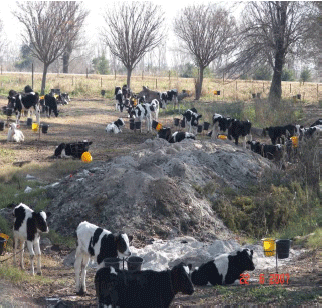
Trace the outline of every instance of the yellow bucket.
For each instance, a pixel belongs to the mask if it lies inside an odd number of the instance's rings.
[[[9,236],[3,233],[0,233],[0,237],[6,239],[6,241],[3,246],[4,250],[6,249],[7,242],[9,238]]]
[[[35,132],[37,132],[39,127],[40,126],[36,123],[32,123],[32,130]]]
[[[227,138],[227,136],[225,135],[218,135],[218,138],[224,140],[228,139]]]
[[[156,127],[157,132],[158,131],[162,129],[162,124],[158,123]]]
[[[294,148],[298,147],[298,143],[299,139],[298,141],[298,136],[293,136],[292,138],[291,136],[292,144],[292,145]]]
[[[275,239],[269,238],[264,238],[266,239],[262,239],[263,243],[264,254],[266,257],[275,256],[276,250],[276,244]]]

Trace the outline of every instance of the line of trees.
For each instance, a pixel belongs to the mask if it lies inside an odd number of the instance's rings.
[[[273,107],[279,104],[281,97],[281,86],[286,60],[301,56],[318,58],[321,41],[316,33],[321,25],[321,2],[275,1],[252,2],[246,4],[239,24],[227,9],[211,3],[191,6],[181,9],[172,26],[179,43],[179,51],[187,59],[192,59],[198,71],[195,81],[197,100],[201,96],[204,73],[211,63],[216,62],[220,74],[237,77],[251,73],[266,74],[270,66],[272,73],[272,81],[269,96],[269,100]],[[40,93],[44,93],[48,67],[59,58],[63,58],[63,72],[68,72],[68,66],[73,50],[81,47],[81,32],[84,21],[89,12],[84,9],[81,2],[68,1],[34,2],[17,2],[18,9],[13,12],[16,17],[24,26],[25,30],[23,37],[24,43],[30,54],[43,63],[43,77]],[[161,63],[161,58],[164,53],[166,40],[165,15],[160,6],[149,2],[134,1],[119,3],[113,6],[108,4],[104,13],[104,25],[100,33],[102,40],[113,56],[112,64],[119,60],[127,70],[127,83],[130,88],[132,72],[140,61],[144,63],[145,56],[153,51],[159,56],[159,67]],[[94,68],[99,72],[105,72],[109,65],[104,55],[93,59]],[[258,71],[258,67],[265,67],[266,71]]]

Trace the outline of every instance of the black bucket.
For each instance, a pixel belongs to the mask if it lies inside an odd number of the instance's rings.
[[[48,130],[49,125],[43,124],[42,127],[42,133],[46,134]]]
[[[297,94],[297,99],[301,100],[299,99],[301,99],[301,94]]]
[[[133,130],[134,130],[135,126],[134,122],[130,122],[130,129]]]
[[[128,270],[131,271],[140,271],[142,270],[143,258],[136,256],[132,256],[128,258],[127,262],[128,266]]]
[[[141,122],[135,122],[135,128],[137,129],[141,129]]]
[[[13,109],[11,108],[6,108],[6,114],[7,116],[11,116],[12,115]]]
[[[210,123],[208,122],[204,122],[203,128],[204,130],[208,130],[210,125]]]
[[[30,126],[32,126],[32,118],[27,118],[27,123],[25,124],[29,127]]]
[[[175,126],[179,126],[180,123],[180,119],[178,118],[174,118],[174,124]]]
[[[185,120],[183,120],[185,119],[181,120],[181,127],[184,128],[185,128]]]
[[[285,239],[287,240],[276,240],[276,251],[278,259],[284,259],[289,257],[289,252],[291,244],[291,240]]]
[[[198,125],[197,128],[197,132],[200,133],[202,132],[203,128],[203,126],[202,125]]]
[[[3,114],[6,115],[6,112],[7,106],[3,106],[2,109]]]
[[[256,98],[256,93],[252,93],[252,98]]]
[[[0,256],[3,252],[5,243],[7,240],[1,237],[0,238]]]
[[[2,120],[0,123],[0,131],[3,131],[4,129],[5,124]]]
[[[110,266],[111,266],[116,269],[120,269],[120,262],[123,261],[119,258],[106,258],[105,257],[104,262],[105,267]]]
[[[156,129],[156,128],[159,123],[157,121],[153,120],[152,123],[152,128],[155,129]]]

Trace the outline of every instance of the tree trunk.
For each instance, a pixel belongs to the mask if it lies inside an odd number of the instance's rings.
[[[42,79],[41,88],[41,92],[40,94],[41,96],[44,95],[46,84],[46,78],[47,72],[49,65],[49,64],[44,63],[43,72]]]
[[[195,99],[198,100],[200,99],[202,90],[203,79],[204,69],[203,67],[199,67],[199,74],[196,86],[196,92]]]
[[[62,60],[63,58],[63,73],[67,74],[69,69],[69,64],[70,54],[67,52],[66,51],[63,55]]]
[[[273,76],[269,94],[269,101],[272,107],[275,108],[280,104],[280,102],[282,94],[282,89],[281,85],[282,77],[283,61],[284,55],[282,51],[277,51],[275,58],[275,64]]]
[[[127,86],[130,90],[131,86],[131,81],[132,67],[128,67],[127,70]]]

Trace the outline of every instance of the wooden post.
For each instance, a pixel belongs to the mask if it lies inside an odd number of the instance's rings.
[[[1,76],[2,74],[2,64],[1,66]]]
[[[265,90],[265,86],[263,81],[263,94]]]
[[[224,71],[223,73],[223,86],[224,84]]]
[[[142,81],[144,78],[144,72],[142,70]]]
[[[88,68],[86,68],[86,78],[88,78]]]
[[[31,86],[33,90],[34,86],[34,71],[33,62],[32,64],[32,83],[31,81],[32,85],[33,86]]]
[[[157,77],[156,80],[156,90],[158,88],[157,81]]]
[[[171,71],[169,69],[169,88],[171,88],[171,81],[170,74],[171,76]]]
[[[74,77],[72,75],[72,87],[74,84]]]
[[[291,87],[291,82],[290,85],[290,94],[292,92]]]
[[[101,78],[101,89],[102,87],[102,76]]]
[[[116,79],[116,69],[115,71],[115,81]]]
[[[317,84],[317,101],[319,101],[319,84]]]

